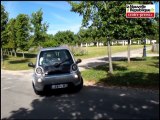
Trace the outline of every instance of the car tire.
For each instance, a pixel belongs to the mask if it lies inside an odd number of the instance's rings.
[[[32,84],[35,94],[39,95],[43,95],[43,91],[39,91],[35,89],[34,83],[32,81]]]
[[[81,83],[77,86],[76,87],[76,92],[79,92],[83,87],[83,78],[81,76]]]

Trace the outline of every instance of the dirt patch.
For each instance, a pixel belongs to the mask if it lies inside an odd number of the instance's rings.
[[[94,86],[96,82],[92,81],[85,81],[84,79],[84,85],[87,86]]]

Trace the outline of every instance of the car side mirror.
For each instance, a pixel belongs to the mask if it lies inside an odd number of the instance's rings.
[[[77,59],[76,64],[81,63],[83,61],[81,59]]]
[[[28,67],[33,67],[34,69],[35,65],[31,62],[29,62],[28,65]]]

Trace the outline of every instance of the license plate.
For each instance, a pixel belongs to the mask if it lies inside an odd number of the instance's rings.
[[[68,87],[68,84],[60,84],[56,85],[52,85],[52,87],[50,88],[55,89],[64,88]]]

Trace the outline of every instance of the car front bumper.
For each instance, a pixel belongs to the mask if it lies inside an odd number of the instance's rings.
[[[43,91],[46,86],[50,86],[51,88],[51,85],[64,84],[68,84],[68,85],[72,84],[74,86],[79,86],[77,85],[81,84],[82,80],[81,80],[82,78],[79,72],[78,73],[76,72],[72,73],[57,75],[47,75],[43,76],[39,75],[38,77],[38,75],[34,75],[34,79],[33,82],[36,90],[41,91]],[[41,82],[38,81],[38,79],[41,79]]]

